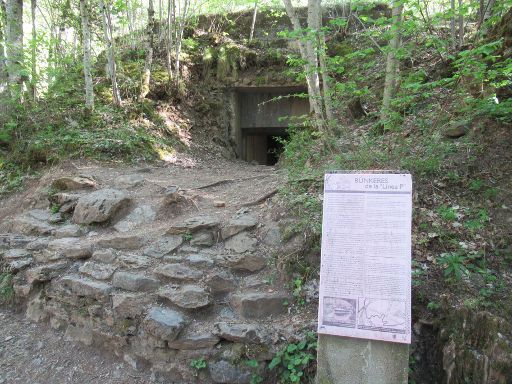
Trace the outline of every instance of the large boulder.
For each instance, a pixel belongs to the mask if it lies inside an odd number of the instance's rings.
[[[123,192],[113,189],[105,189],[96,191],[84,196],[79,199],[74,211],[73,217],[73,221],[78,224],[84,224],[101,223],[109,220],[120,210],[129,204],[130,200]]]
[[[64,176],[66,177],[61,177],[53,181],[51,185],[51,189],[62,190],[70,190],[89,189],[96,188],[97,184],[95,180],[90,177],[84,176]]]

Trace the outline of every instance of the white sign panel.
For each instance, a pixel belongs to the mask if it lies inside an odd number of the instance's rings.
[[[366,173],[329,173],[325,175],[324,191],[318,333],[404,343],[411,343],[411,248],[412,180],[410,174]]]

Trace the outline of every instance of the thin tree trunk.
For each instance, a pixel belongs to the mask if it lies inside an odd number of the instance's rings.
[[[174,67],[175,75],[174,79],[177,85],[180,78],[180,63],[181,63],[180,59],[182,44],[183,35],[187,20],[188,16],[189,8],[190,4],[190,0],[184,0],[183,8],[183,12],[177,12],[177,15],[179,15],[179,25],[178,30],[175,37],[175,69]]]
[[[174,0],[168,0],[167,26],[166,35],[166,64],[169,78],[172,82],[173,76],[172,61],[172,57],[171,53],[173,48],[173,40],[175,25],[175,5]]]
[[[108,4],[105,4],[104,0],[100,0],[100,7],[102,11],[102,15],[104,34],[105,41],[107,48],[107,58],[109,70],[110,77],[112,85],[112,90],[114,105],[121,106],[121,98],[118,87],[117,80],[116,68],[115,55],[115,49],[114,42],[112,34],[112,25],[109,6]]]
[[[258,3],[259,2],[255,1],[253,15],[252,19],[251,28],[250,32],[249,41],[252,41],[254,34],[256,22],[258,10]]]
[[[85,87],[85,108],[87,113],[91,113],[94,108],[94,98],[93,85],[91,71],[91,38],[89,22],[89,13],[87,0],[80,0],[80,7],[82,30],[83,59]]]
[[[23,101],[23,84],[24,80],[22,75],[23,65],[23,0],[7,0],[6,11],[6,49],[8,78],[11,97]]]
[[[451,42],[452,49],[455,50],[457,42],[455,24],[455,0],[450,0],[450,5],[451,13],[450,22]]]
[[[146,50],[146,54],[145,63],[141,80],[141,87],[139,97],[139,101],[143,101],[149,92],[150,86],[151,68],[153,60],[153,56],[155,35],[155,27],[156,27],[154,15],[155,13],[153,4],[153,0],[149,0],[148,7],[148,20],[147,33]]]
[[[4,0],[0,0],[0,104],[4,98],[4,97],[7,92],[8,86],[8,77],[6,57],[6,53],[4,48],[5,44],[6,35],[5,31],[6,27],[6,6]]]
[[[465,34],[464,27],[463,4],[463,0],[458,0],[458,22],[459,26],[458,31],[458,36],[459,40],[458,43],[459,49],[463,47],[464,41],[464,32]]]
[[[313,72],[316,72],[318,77],[317,68],[314,67],[314,63],[311,63],[308,59],[308,54],[306,45],[300,37],[297,41],[301,56],[305,62],[304,68],[308,90],[309,100],[311,110],[315,115],[318,128],[321,129],[322,125],[322,120],[323,114],[321,104],[320,91],[318,87],[318,83],[312,75]],[[302,34],[302,29],[300,22],[291,2],[291,0],[282,0],[293,27],[294,31],[299,34]]]
[[[403,5],[401,0],[393,0],[392,17],[392,27],[394,33],[389,45],[387,57],[384,88],[381,114],[380,118],[382,123],[384,123],[388,120],[391,101],[396,91],[397,80],[399,68],[399,64],[396,53],[400,46],[401,38],[401,32],[400,34]]]
[[[135,50],[136,46],[135,38],[134,33],[134,18],[132,6],[130,0],[126,0],[126,13],[128,26],[130,45],[131,50]]]
[[[36,12],[37,0],[31,0],[31,10],[32,32],[31,57],[31,84],[30,82],[31,90],[31,96],[34,101],[37,99],[37,40],[36,17]]]

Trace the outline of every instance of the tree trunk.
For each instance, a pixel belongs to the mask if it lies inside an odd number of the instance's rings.
[[[450,22],[451,42],[452,49],[455,50],[457,41],[456,35],[455,20],[455,0],[450,0],[450,5],[451,13]]]
[[[31,57],[31,81],[30,83],[31,97],[34,102],[37,98],[37,40],[36,17],[36,12],[37,0],[31,0],[31,10],[32,32]]]
[[[91,113],[94,108],[94,98],[93,85],[91,71],[91,38],[89,20],[89,13],[87,0],[80,0],[80,7],[82,30],[83,59],[85,87],[85,108],[87,113]]]
[[[126,0],[126,13],[128,28],[130,44],[130,48],[135,51],[136,45],[136,44],[134,32],[134,18],[132,6],[130,0]]]
[[[0,0],[0,103],[3,100],[8,88],[8,77],[6,57],[6,53],[4,48],[5,44],[6,32],[6,6],[4,0]]]
[[[6,49],[8,78],[10,94],[13,99],[23,100],[23,85],[24,79],[22,75],[23,65],[23,0],[7,0],[6,11]]]
[[[392,17],[392,25],[391,27],[394,33],[389,45],[385,73],[385,78],[382,107],[380,119],[382,124],[388,120],[391,101],[396,91],[397,80],[399,68],[399,63],[396,54],[397,50],[400,48],[401,38],[401,32],[400,34],[403,5],[403,2],[399,0],[393,0]]]
[[[458,25],[459,23],[458,32],[459,33],[458,38],[459,38],[458,43],[459,49],[461,49],[464,43],[464,32],[465,34],[464,27],[463,4],[463,0],[458,0]]]
[[[178,29],[175,38],[175,69],[174,67],[175,74],[174,79],[177,85],[180,77],[180,63],[181,63],[180,59],[182,44],[183,35],[187,20],[188,16],[189,8],[190,4],[190,0],[184,0],[183,7],[183,11],[177,12],[177,14],[179,17]]]
[[[104,35],[107,51],[107,57],[109,73],[112,85],[112,90],[114,105],[121,106],[121,98],[118,87],[117,80],[116,68],[115,55],[115,49],[114,42],[112,34],[112,25],[110,11],[110,7],[109,3],[105,4],[104,0],[100,0],[100,7],[102,11],[102,19],[103,23]]]
[[[166,64],[169,77],[170,81],[173,79],[172,58],[171,54],[173,47],[173,40],[175,25],[175,5],[174,0],[168,0],[167,26],[166,35]]]
[[[307,59],[311,56],[308,50],[307,45],[300,37],[297,41],[302,59],[306,62],[304,67],[308,91],[310,107],[315,116],[317,126],[321,131],[323,120],[323,114],[321,104],[321,99],[318,78],[318,68],[315,66],[316,60],[310,61]],[[297,15],[290,0],[283,0],[284,5],[293,27],[294,31],[303,36],[303,30]],[[316,73],[316,78],[313,74]]]
[[[258,10],[258,2],[256,1],[254,5],[253,17],[252,18],[251,28],[250,32],[249,41],[252,41],[254,34],[256,22]]]
[[[155,36],[155,32],[156,24],[155,24],[153,0],[149,0],[148,7],[148,20],[146,42],[146,54],[145,63],[141,79],[141,87],[139,97],[139,101],[143,101],[149,92],[150,86],[151,68],[153,60],[153,56]]]

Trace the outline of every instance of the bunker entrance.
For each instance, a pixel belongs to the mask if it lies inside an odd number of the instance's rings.
[[[258,164],[271,165],[275,165],[277,162],[283,150],[283,145],[282,140],[288,138],[288,135],[285,129],[266,129],[247,129],[243,131],[243,140],[245,144],[245,160],[249,162],[257,162]]]
[[[234,138],[238,157],[246,161],[264,165],[274,165],[278,161],[283,149],[282,139],[288,138],[287,127],[291,118],[309,114],[309,103],[307,99],[296,95],[305,91],[302,87],[246,87],[235,89],[236,110],[236,119],[234,133]]]

